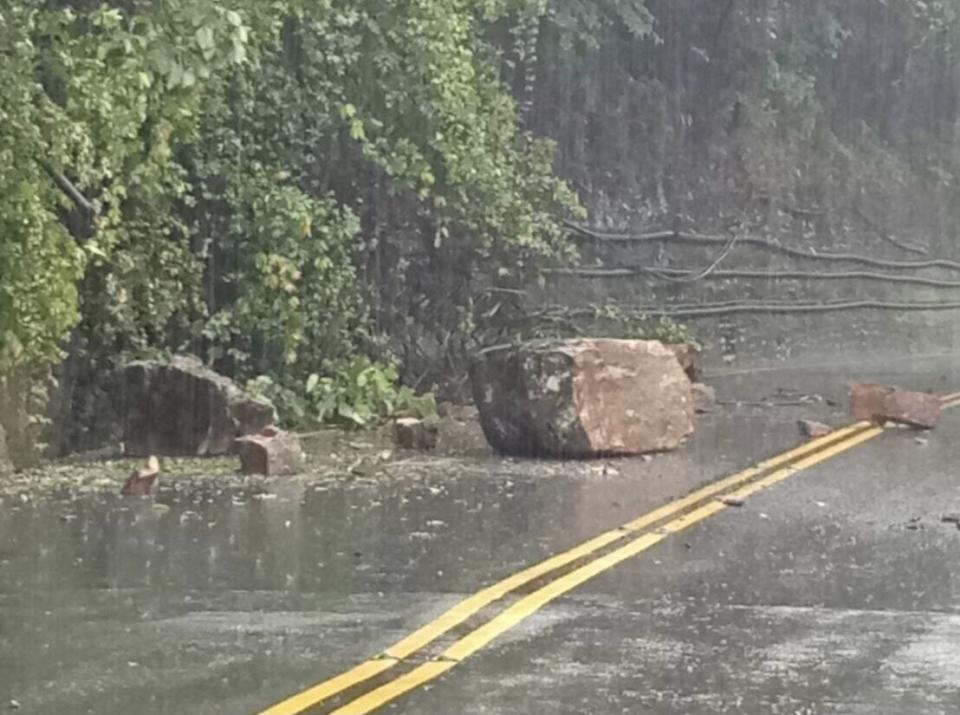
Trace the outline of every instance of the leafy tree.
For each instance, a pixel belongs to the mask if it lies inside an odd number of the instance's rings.
[[[61,357],[61,343],[75,323],[58,409],[62,415],[89,416],[104,412],[111,399],[109,373],[129,354],[189,348],[204,353],[241,379],[265,372],[292,387],[314,374],[329,375],[358,345],[370,350],[384,326],[379,313],[405,312],[414,293],[388,302],[365,264],[371,253],[422,245],[432,260],[456,261],[479,284],[519,279],[532,268],[533,259],[569,251],[559,219],[576,201],[552,172],[552,146],[520,130],[514,101],[498,78],[484,29],[507,15],[544,13],[542,2],[405,0],[397,3],[222,0],[104,2],[3,0],[0,4],[0,158],[6,168],[0,174],[0,273],[0,374],[53,364]],[[446,329],[457,331],[472,308],[473,288],[460,288],[446,307]],[[405,227],[402,240],[391,243],[378,211],[389,201]]]

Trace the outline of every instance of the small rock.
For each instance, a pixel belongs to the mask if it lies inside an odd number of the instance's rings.
[[[960,513],[950,513],[942,515],[941,519],[941,523],[950,523],[958,525],[960,528]]]
[[[929,442],[930,441],[924,438],[916,437],[915,440],[916,443],[921,446],[926,446]]]
[[[125,482],[121,490],[121,494],[125,496],[149,496],[152,492],[154,483],[160,473],[160,465],[157,456],[150,456],[145,468],[135,470],[128,478]]]
[[[716,390],[712,387],[701,383],[693,383],[691,386],[695,410],[699,414],[705,414],[711,412],[717,404]]]
[[[399,448],[427,451],[435,449],[437,445],[438,435],[438,428],[436,424],[413,418],[400,418],[394,421],[394,440]]]
[[[798,420],[798,426],[802,435],[809,438],[816,438],[823,437],[829,434],[833,431],[830,426],[820,422],[809,420]]]
[[[745,500],[737,497],[729,496],[730,497],[725,497],[720,500],[723,505],[730,507],[735,507],[737,508],[745,506]]]
[[[21,708],[21,704],[15,699],[11,699],[8,704],[8,709],[14,710],[19,709]]]
[[[238,438],[235,442],[235,448],[240,458],[242,474],[257,474],[271,476],[296,474],[303,471],[305,464],[305,457],[299,438],[296,434],[273,428],[276,432],[271,436],[262,433]]]

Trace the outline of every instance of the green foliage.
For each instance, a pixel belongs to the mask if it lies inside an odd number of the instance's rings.
[[[568,52],[579,46],[590,51],[598,51],[604,41],[621,33],[633,41],[657,38],[654,31],[655,18],[644,0],[564,0],[552,4],[550,18],[560,31],[562,45]]]
[[[224,197],[231,209],[229,231],[221,240],[217,251],[228,258],[232,268],[223,275],[220,290],[228,290],[234,298],[211,317],[206,330],[214,361],[226,354],[237,377],[269,370],[280,378],[289,373],[300,375],[320,368],[324,360],[340,357],[350,345],[361,315],[350,244],[359,227],[355,216],[329,199],[315,199],[285,182],[283,175],[268,176],[250,173],[233,176]]]
[[[385,419],[396,416],[411,416],[429,418],[436,416],[436,403],[432,394],[417,395],[409,388],[397,385],[398,375],[395,366],[374,363],[363,356],[331,368],[329,377],[322,377],[316,373],[311,374],[300,388],[294,389],[280,385],[268,376],[260,376],[248,382],[247,390],[252,394],[270,401],[286,423],[295,425],[314,424],[329,424],[352,429],[366,428],[379,424]]]
[[[23,365],[48,365],[60,359],[60,343],[74,324],[67,411],[76,416],[104,413],[111,400],[110,373],[128,356],[190,348],[240,379],[266,374],[278,385],[304,384],[315,373],[323,396],[309,397],[312,419],[364,422],[414,402],[387,368],[332,368],[373,343],[368,308],[380,289],[357,270],[372,248],[385,254],[390,226],[378,213],[388,201],[407,242],[391,249],[407,253],[411,239],[486,283],[529,276],[539,258],[569,255],[571,248],[559,219],[578,208],[572,191],[552,174],[553,145],[520,129],[515,103],[497,75],[485,29],[505,17],[543,15],[541,0],[404,0],[394,3],[363,1],[158,0],[92,4],[33,0],[0,0],[0,275],[0,375]],[[467,284],[438,306],[442,320],[424,319],[424,325],[449,324],[469,309],[472,288]],[[424,296],[404,294],[397,310]]]
[[[613,304],[604,304],[581,310],[570,310],[558,307],[533,313],[523,320],[519,335],[521,339],[596,337],[643,340],[657,340],[667,344],[689,344],[700,347],[687,325],[677,322],[666,316],[654,317],[632,311]]]
[[[175,200],[184,186],[171,160],[171,146],[194,134],[211,78],[244,62],[248,30],[239,13],[217,4],[167,0],[158,3],[134,2],[125,10],[103,4],[88,10],[60,7],[38,0],[6,0],[0,4],[0,158],[0,272],[4,277],[0,298],[0,373],[22,365],[50,363],[59,357],[58,342],[78,317],[76,285],[88,262],[105,260],[126,229],[120,227],[139,197],[148,203],[157,197]],[[86,198],[83,209],[62,187],[68,183]]]
[[[698,345],[688,326],[666,317],[653,317],[632,314],[616,306],[607,305],[595,308],[595,317],[600,333],[605,336],[628,339],[647,340],[657,340],[667,344],[685,344]]]

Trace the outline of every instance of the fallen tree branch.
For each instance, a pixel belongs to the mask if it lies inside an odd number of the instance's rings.
[[[713,317],[725,315],[758,313],[775,314],[808,314],[870,309],[874,310],[910,312],[960,310],[960,302],[937,303],[890,302],[886,301],[865,300],[827,303],[811,303],[807,304],[797,303],[745,303],[713,306],[709,304],[695,307],[685,307],[675,310],[651,307],[640,311],[645,315],[655,317],[688,318]]]
[[[877,259],[857,254],[829,253],[812,253],[780,245],[759,237],[740,237],[737,242],[741,245],[750,245],[797,258],[822,261],[842,262],[843,261],[896,270],[911,270],[927,268],[943,268],[960,272],[960,263],[944,259],[935,259],[924,261],[898,261]],[[728,239],[721,236],[672,231],[664,231],[641,234],[619,234],[598,232],[566,221],[566,225],[578,235],[586,239],[602,242],[617,243],[651,243],[671,240],[682,242],[712,245],[726,244]]]
[[[736,314],[763,313],[767,314],[820,313],[867,309],[910,312],[960,310],[960,302],[901,302],[870,300],[860,301],[815,302],[803,303],[784,301],[737,301],[695,304],[683,304],[663,306],[635,306],[624,313],[640,318],[662,317],[675,318],[688,318],[711,317]],[[603,317],[596,309],[579,309],[564,311],[566,319]],[[532,318],[541,317],[548,318],[549,312],[531,314]]]
[[[673,283],[693,283],[707,278],[711,276],[722,262],[728,257],[735,247],[738,241],[738,237],[735,233],[729,240],[727,244],[715,260],[707,267],[695,273],[692,271],[682,271],[679,275],[667,269],[651,268],[647,269],[650,273],[661,280]]]
[[[725,280],[733,279],[782,280],[863,280],[916,285],[939,288],[960,288],[960,282],[941,280],[916,276],[904,276],[862,271],[823,272],[813,271],[763,271],[734,269],[736,270],[716,270],[698,279]],[[667,269],[639,266],[637,267],[548,269],[544,271],[544,275],[565,276],[599,279],[627,278],[648,275],[658,278],[662,275],[669,276],[690,276],[693,272],[683,269]]]

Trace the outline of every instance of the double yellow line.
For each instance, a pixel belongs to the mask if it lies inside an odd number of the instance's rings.
[[[436,656],[337,708],[330,715],[366,715],[443,674],[554,600],[624,561],[649,549],[673,534],[680,532],[795,474],[847,451],[882,434],[883,429],[868,422],[860,422],[804,444],[711,484],[610,531],[484,588],[388,648],[379,655],[262,711],[258,715],[299,715],[396,667],[489,606],[535,581],[559,572],[543,586],[520,598],[483,624],[461,637]],[[960,392],[943,398],[945,409],[960,404]]]

